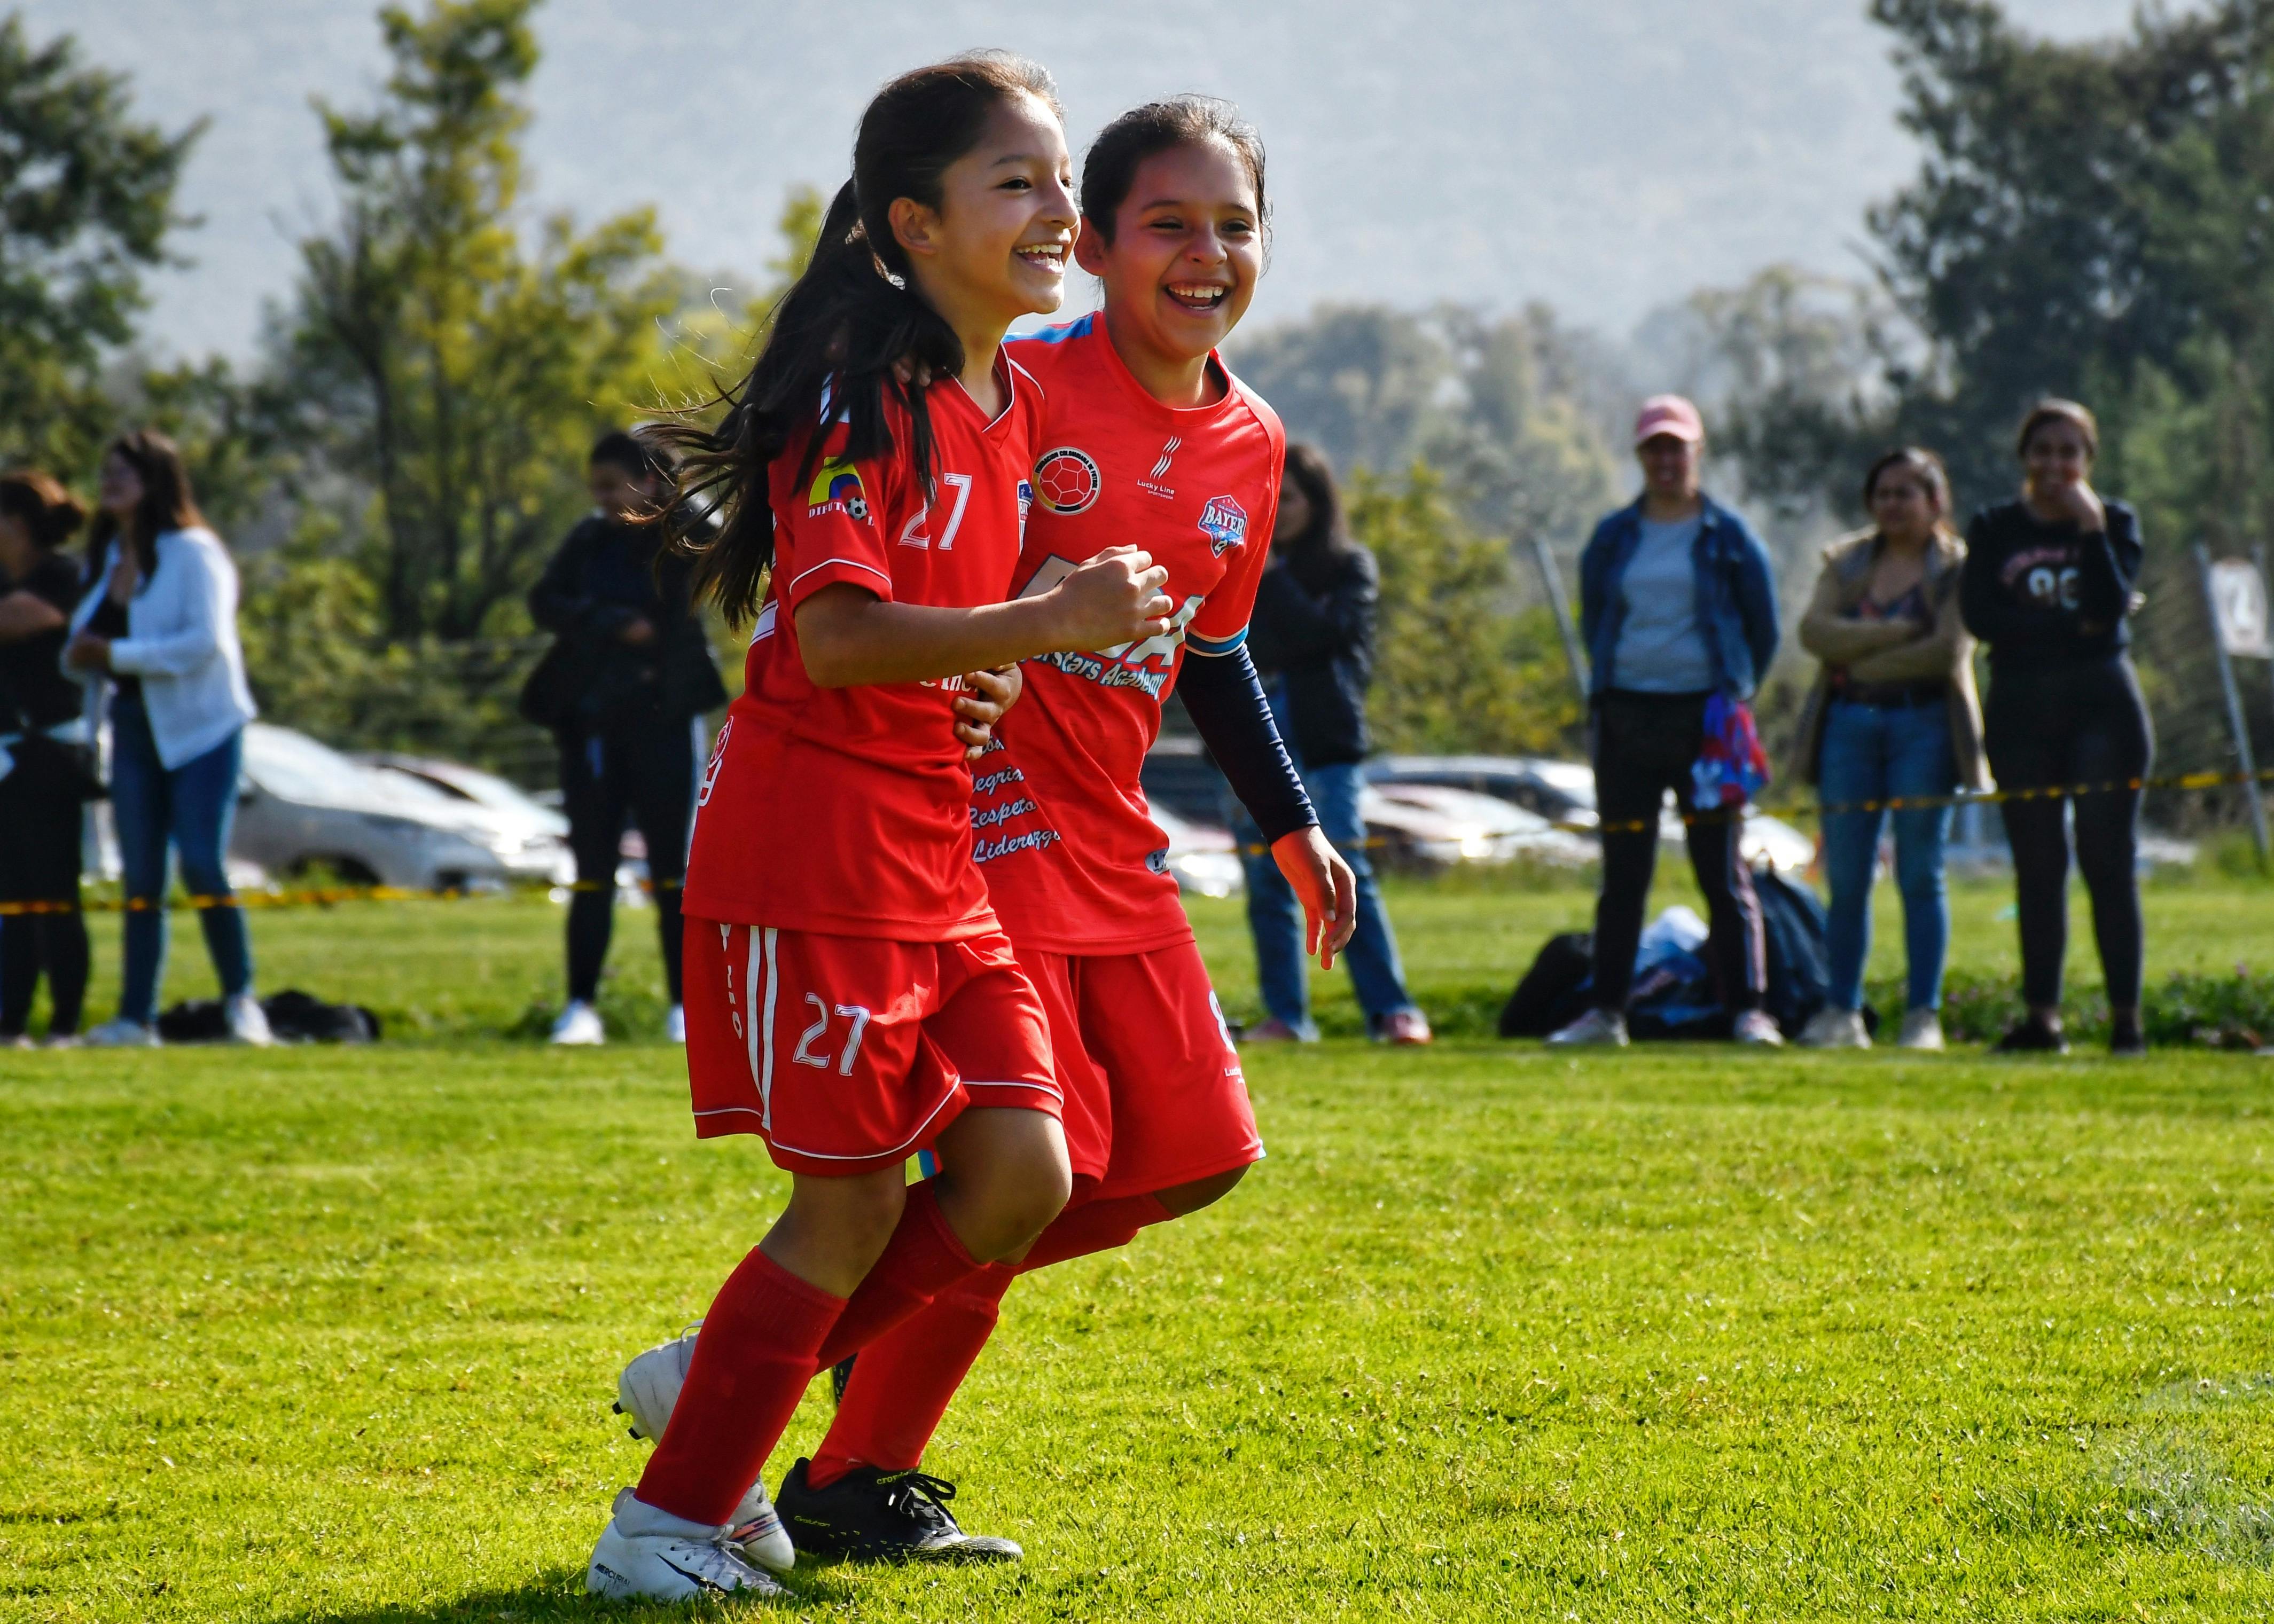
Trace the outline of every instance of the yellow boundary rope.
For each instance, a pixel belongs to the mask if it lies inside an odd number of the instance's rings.
[[[308,889],[224,895],[189,895],[183,904],[192,909],[328,906],[355,902],[460,901],[500,894],[495,891],[418,889],[373,885]],[[0,918],[43,914],[165,912],[170,904],[145,898],[125,898],[115,899],[34,900],[0,903]],[[544,889],[586,892],[616,890],[614,885],[598,882],[577,882]],[[644,892],[681,889],[680,881],[642,882],[638,889]]]

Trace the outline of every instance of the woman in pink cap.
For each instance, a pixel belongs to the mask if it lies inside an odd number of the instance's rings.
[[[1639,499],[1600,521],[1582,555],[1582,623],[1591,658],[1591,726],[1604,868],[1594,934],[1593,1008],[1549,1039],[1554,1044],[1626,1044],[1625,1009],[1654,865],[1662,797],[1671,788],[1686,811],[1693,807],[1694,768],[1708,752],[1709,716],[1749,701],[1777,651],[1779,631],[1768,553],[1743,518],[1704,494],[1699,483],[1706,434],[1697,407],[1680,395],[1656,395],[1642,406],[1633,438],[1645,486]],[[1773,1045],[1783,1040],[1764,1008],[1766,945],[1762,912],[1740,850],[1741,804],[1688,823],[1687,848],[1711,918],[1707,956],[1736,1041]]]

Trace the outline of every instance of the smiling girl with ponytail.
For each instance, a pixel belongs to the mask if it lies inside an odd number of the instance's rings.
[[[967,673],[1160,635],[1171,607],[1147,555],[1125,546],[1081,566],[1050,591],[1011,604],[1041,404],[1035,384],[1001,352],[1013,320],[1058,308],[1077,221],[1063,131],[1047,74],[1018,58],[989,54],[918,69],[885,85],[861,120],[852,179],[830,207],[815,258],[778,308],[763,350],[714,432],[666,431],[683,457],[670,511],[719,513],[716,531],[678,537],[704,588],[736,619],[756,618],[745,679],[700,786],[683,901],[688,1060],[698,1136],[756,1132],[794,1180],[788,1208],[714,1298],[654,1456],[599,1539],[587,1586],[610,1597],[678,1600],[716,1590],[780,1593],[764,1571],[794,1557],[757,1479],[816,1366],[849,1354],[983,1266],[1025,1248],[1065,1202],[1071,1178],[1043,1011],[995,917],[973,860],[969,768],[955,729]],[[905,1159],[935,1147],[943,1171],[907,1186]]]

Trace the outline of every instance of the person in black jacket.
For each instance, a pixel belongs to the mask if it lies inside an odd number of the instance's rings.
[[[578,876],[567,925],[568,1002],[551,1033],[555,1043],[594,1044],[606,1036],[594,1004],[611,931],[620,842],[629,812],[645,844],[670,1000],[666,1036],[683,1042],[680,893],[697,789],[703,716],[727,699],[689,595],[689,561],[665,547],[658,516],[670,470],[660,452],[626,432],[614,431],[593,446],[589,471],[596,510],[574,528],[528,597],[532,619],[559,638],[524,691],[523,711],[554,731],[561,750],[561,777]]]
[[[85,509],[47,474],[23,470],[0,477],[0,1046],[29,1046],[27,1026],[40,975],[47,974],[50,1003],[47,1041],[52,1048],[75,1045],[89,968],[89,943],[79,898],[84,801],[95,787],[84,743],[83,689],[60,666],[71,615],[82,596],[81,570],[60,545],[85,520]]]
[[[2088,886],[2112,1019],[2111,1050],[2121,1055],[2145,1051],[2139,1012],[2145,946],[2135,868],[2137,819],[2154,748],[2149,716],[2126,648],[2143,548],[2136,513],[2123,502],[2100,498],[2089,483],[2099,438],[2093,413],[2076,402],[2048,398],[2029,411],[2017,440],[2026,478],[2022,498],[1981,511],[1970,523],[1960,598],[1965,626],[1988,648],[1992,684],[1985,710],[1985,749],[1999,787],[2006,792],[2102,785],[2073,799],[2077,863]],[[2014,865],[2026,1019],[2000,1040],[2000,1051],[2067,1051],[2059,1012],[2067,942],[2067,795],[2050,794],[2007,801],[2002,808]]]
[[[1429,1024],[1407,991],[1392,930],[1368,861],[1360,801],[1363,760],[1370,748],[1365,695],[1371,680],[1379,589],[1377,567],[1370,552],[1346,535],[1332,470],[1314,447],[1294,443],[1288,450],[1273,536],[1273,559],[1261,577],[1248,637],[1253,658],[1269,688],[1278,724],[1329,840],[1349,864],[1357,882],[1357,925],[1344,956],[1370,1034],[1379,1041],[1412,1045],[1431,1041]],[[1248,916],[1258,957],[1260,988],[1269,1018],[1246,1034],[1246,1041],[1314,1041],[1318,1033],[1310,1017],[1300,910],[1286,881],[1268,854],[1247,860]],[[1233,820],[1245,850],[1261,851],[1261,838],[1235,806]]]

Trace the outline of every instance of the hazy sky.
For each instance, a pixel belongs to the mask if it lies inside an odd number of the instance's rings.
[[[1701,285],[1728,284],[1779,259],[1837,273],[1857,270],[1863,208],[1912,170],[1916,154],[1891,122],[1897,88],[1884,36],[1864,20],[1862,0],[1506,0],[1407,4],[1396,0],[1251,0],[1234,7],[1129,6],[1075,0],[1013,7],[953,0],[842,0],[793,5],[741,0],[550,0],[537,19],[543,48],[531,143],[537,201],[590,218],[642,201],[659,204],[672,254],[688,265],[757,279],[786,186],[842,181],[859,107],[888,73],[966,46],[1005,44],[1041,58],[1058,75],[1077,142],[1123,106],[1163,93],[1192,89],[1234,97],[1260,124],[1269,144],[1278,235],[1256,318],[1298,314],[1321,298],[1422,304],[1442,297],[1502,306],[1544,298],[1569,317],[1622,335],[1645,312]],[[189,166],[181,202],[205,222],[178,239],[192,266],[160,277],[152,339],[177,355],[249,348],[264,299],[284,292],[295,271],[291,240],[329,215],[331,195],[310,95],[363,105],[385,71],[372,8],[351,0],[24,0],[34,36],[73,30],[92,59],[132,73],[139,112],[173,127],[202,115],[212,121]],[[2131,0],[2013,0],[2007,10],[2028,26],[2070,38],[2122,27]]]

